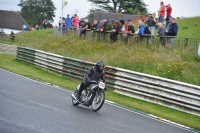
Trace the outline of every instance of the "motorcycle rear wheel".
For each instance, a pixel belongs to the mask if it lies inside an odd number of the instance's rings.
[[[94,112],[96,112],[103,106],[105,99],[105,93],[104,92],[100,92],[99,94],[95,96],[92,102],[91,107]]]
[[[75,106],[79,105],[79,101],[78,103],[72,96],[72,104]],[[77,92],[77,89],[74,93],[75,96]]]

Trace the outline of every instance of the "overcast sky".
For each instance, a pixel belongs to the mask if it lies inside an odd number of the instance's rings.
[[[170,3],[173,9],[172,14],[173,17],[187,17],[200,16],[200,0],[163,0],[164,4],[166,4]],[[86,0],[68,0],[68,5],[64,7],[63,12],[63,17],[66,17],[67,14],[71,14],[70,15],[76,10],[78,11],[78,14],[80,18],[87,16],[89,9],[90,9],[95,6],[93,5],[89,2]],[[16,5],[19,4],[20,0],[0,0],[0,10],[8,10],[19,11],[20,9],[20,7]],[[162,0],[143,0],[148,6],[147,5],[148,12],[152,13],[157,11],[160,5],[160,1]],[[52,25],[57,25],[59,17],[61,17],[62,13],[62,0],[52,0],[54,3],[56,8],[57,8],[55,12],[56,12],[56,16],[54,19],[54,24]]]

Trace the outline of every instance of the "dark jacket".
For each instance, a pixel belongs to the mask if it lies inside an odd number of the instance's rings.
[[[149,17],[147,23],[149,27],[157,25],[155,24],[157,23],[153,21],[155,20],[151,17]]]
[[[97,71],[96,66],[92,66],[92,68],[91,66],[87,72],[86,72],[84,76],[83,81],[93,81],[94,80],[98,82],[100,79],[103,80],[104,84],[105,82],[105,75],[104,71],[102,72]]]
[[[166,34],[169,36],[176,36],[178,31],[178,27],[177,23],[172,23],[170,26],[169,30]]]
[[[129,33],[131,30],[131,33],[135,33],[135,30],[133,25],[129,25],[128,28]]]
[[[104,25],[104,32],[109,31],[113,30],[112,29],[112,28],[111,24],[107,21]]]

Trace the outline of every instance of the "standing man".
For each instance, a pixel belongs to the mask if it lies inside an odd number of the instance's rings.
[[[166,11],[164,3],[162,0],[160,3],[161,8],[160,6],[160,9],[158,11],[160,15],[159,16],[159,22],[161,22],[162,24],[165,14],[165,9]]]
[[[151,15],[150,13],[149,16],[147,19],[147,24],[151,31],[151,39],[154,35],[155,29],[155,26],[157,21],[155,17],[156,17],[156,13],[154,11]]]
[[[172,36],[170,39],[172,50],[174,50],[174,44],[175,36],[177,36],[178,28],[178,24],[177,26],[176,19],[174,18],[170,18],[170,22],[171,24],[168,31],[164,32],[167,34],[165,35]]]
[[[72,25],[72,21],[69,14],[68,14],[66,19],[65,20],[67,25],[67,29],[69,29]]]

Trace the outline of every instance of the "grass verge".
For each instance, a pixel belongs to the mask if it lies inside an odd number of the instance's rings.
[[[128,107],[131,108],[142,111],[146,113],[152,114],[161,118],[162,118],[193,128],[197,130],[200,130],[200,117],[193,115],[192,115],[175,110],[158,105],[132,98],[119,94],[114,93],[109,91],[106,91],[106,99],[114,102]],[[16,59],[15,55],[0,54],[0,68],[19,74],[23,76],[27,77],[44,82],[48,82],[55,85],[72,90],[75,88],[78,83],[72,80],[49,72],[33,66],[29,64],[16,60]]]

